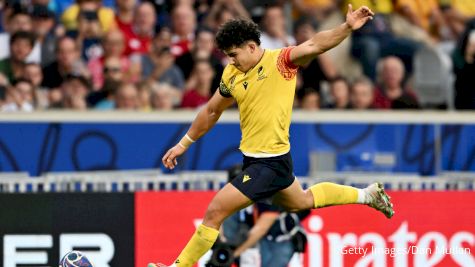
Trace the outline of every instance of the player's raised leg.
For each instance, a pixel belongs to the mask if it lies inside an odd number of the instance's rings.
[[[390,197],[385,192],[382,184],[378,183],[374,183],[363,189],[326,182],[316,184],[312,186],[307,190],[304,191],[296,178],[292,185],[278,193],[274,199],[275,203],[291,211],[296,211],[308,209],[325,207],[329,206],[349,204],[365,204],[383,213],[386,217],[391,218],[394,214],[393,205],[390,201]]]
[[[252,204],[252,201],[243,194],[231,184],[229,183],[219,191],[209,204],[203,221],[176,260],[171,266],[182,267],[191,267],[210,249],[217,239],[220,230],[218,230],[225,218],[239,210]],[[156,267],[167,266],[159,263],[157,264],[150,263],[147,267]]]

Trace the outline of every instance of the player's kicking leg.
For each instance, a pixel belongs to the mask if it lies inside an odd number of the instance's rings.
[[[314,185],[307,190],[303,190],[296,178],[292,185],[285,189],[280,191],[273,201],[291,211],[296,211],[315,208],[319,208],[329,206],[349,204],[365,204],[383,213],[387,218],[391,218],[394,214],[393,205],[390,201],[390,197],[385,192],[382,184],[378,183],[374,183],[363,189],[362,189],[325,182]]]
[[[190,240],[176,260],[171,266],[174,267],[191,267],[212,247],[218,236],[219,232],[218,230],[225,218],[239,210],[252,204],[252,201],[237,189],[230,183],[229,183],[219,191],[210,203],[207,210],[202,223],[198,228]],[[168,266],[160,263],[149,263],[147,267],[166,267]]]

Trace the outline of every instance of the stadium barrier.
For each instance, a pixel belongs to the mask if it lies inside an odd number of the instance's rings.
[[[48,173],[40,177],[30,177],[24,173],[14,173],[10,174],[4,173],[0,176],[0,193],[19,193],[54,192],[62,193],[71,192],[103,192],[108,193],[123,192],[158,191],[216,191],[223,187],[227,181],[227,172],[219,171],[185,171],[174,174],[163,174],[159,168],[152,170],[71,172],[55,173]],[[475,190],[475,175],[471,173],[446,173],[440,177],[422,177],[418,175],[369,173],[362,172],[358,173],[323,173],[315,177],[297,177],[304,188],[323,181],[332,182],[359,187],[364,187],[376,181],[383,183],[387,189],[395,191],[418,191]]]
[[[293,123],[290,130],[295,175],[315,177],[320,171],[402,173],[406,175],[439,176],[445,172],[475,172],[475,112],[392,112],[386,111],[364,112],[337,112],[331,111],[305,112],[296,110],[293,114]],[[0,114],[0,172],[27,172],[32,176],[40,176],[45,173],[78,171],[148,169],[160,168],[162,155],[183,136],[197,111],[177,111],[170,112],[51,112]],[[208,134],[196,142],[181,159],[178,170],[195,171],[224,170],[242,161],[242,155],[237,148],[241,137],[238,114],[233,110],[224,112],[219,122]]]

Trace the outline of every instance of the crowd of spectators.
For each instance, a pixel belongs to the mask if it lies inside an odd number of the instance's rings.
[[[348,3],[355,8],[364,5],[370,7],[376,14],[372,20],[331,53],[325,53],[299,69],[295,103],[295,107],[307,110],[330,109],[418,109],[423,108],[413,87],[414,56],[421,47],[430,47],[442,51],[452,62],[451,66],[455,79],[453,88],[455,108],[475,110],[475,0],[329,0],[165,0],[161,1],[119,0],[0,0],[0,111],[27,111],[57,109],[92,110],[155,110],[192,109],[201,107],[216,90],[228,58],[214,46],[214,35],[221,24],[233,18],[242,17],[252,19],[262,27],[261,44],[264,49],[273,49],[300,44],[317,32],[343,22]],[[448,108],[443,104],[435,108]]]

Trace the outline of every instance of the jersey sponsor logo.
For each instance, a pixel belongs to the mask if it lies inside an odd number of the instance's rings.
[[[243,178],[243,183],[245,183],[249,181],[250,179],[251,181],[251,177],[248,175],[244,175]]]
[[[245,90],[247,90],[248,82],[246,81],[244,81],[243,85]]]
[[[264,72],[264,70],[263,66],[260,66],[258,69],[258,76],[257,81],[263,80],[263,79],[267,78],[267,76]]]

